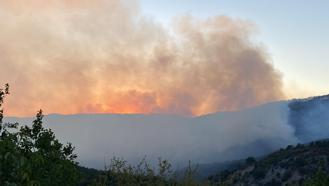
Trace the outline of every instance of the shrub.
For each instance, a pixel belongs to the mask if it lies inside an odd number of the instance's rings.
[[[5,88],[0,90],[0,185],[76,185],[79,180],[79,174],[75,160],[77,156],[73,153],[74,148],[70,143],[66,145],[61,144],[55,137],[54,133],[49,129],[45,129],[42,124],[43,115],[41,110],[37,113],[36,118],[33,122],[32,127],[26,126],[18,127],[18,123],[3,123],[3,111],[2,106],[5,96],[9,94],[9,85],[6,84]]]

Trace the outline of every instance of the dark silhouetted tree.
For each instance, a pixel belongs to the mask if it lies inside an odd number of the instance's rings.
[[[74,148],[70,143],[66,145],[61,144],[55,137],[54,133],[49,129],[45,129],[42,124],[43,115],[41,110],[37,113],[36,118],[33,122],[31,127],[27,126],[18,127],[18,123],[7,123],[3,122],[3,111],[2,107],[5,96],[9,94],[9,85],[6,84],[5,88],[0,90],[0,185],[77,185],[79,180],[79,174],[75,160],[77,156],[73,153]]]

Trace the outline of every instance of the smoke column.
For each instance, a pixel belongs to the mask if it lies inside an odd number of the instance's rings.
[[[40,107],[48,113],[123,113],[170,113],[188,115],[200,115],[218,111],[235,110],[282,98],[281,76],[270,63],[270,58],[261,45],[256,43],[252,38],[255,28],[253,24],[247,21],[221,16],[202,19],[185,16],[176,17],[170,28],[164,27],[150,17],[144,16],[140,13],[137,1],[102,0],[87,1],[67,0],[54,1],[30,0],[23,2],[16,0],[1,0],[0,5],[0,83],[10,83],[12,94],[7,101],[6,112],[11,115],[33,115]]]

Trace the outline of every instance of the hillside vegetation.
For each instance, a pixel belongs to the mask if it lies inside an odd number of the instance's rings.
[[[229,172],[225,171],[209,178],[214,183],[225,185],[299,185],[314,185],[317,180],[321,180],[322,185],[329,185],[327,174],[329,170],[329,140],[319,140],[321,141],[312,142],[308,144],[299,144],[295,146],[288,146],[284,149],[282,149],[257,160],[251,157],[247,159],[245,164],[241,165],[241,167],[235,170]]]

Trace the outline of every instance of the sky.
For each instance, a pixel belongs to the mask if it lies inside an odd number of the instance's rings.
[[[65,114],[84,113],[158,113],[188,115],[201,115],[221,111],[229,111],[238,110],[273,101],[325,94],[329,92],[328,80],[329,39],[327,35],[329,28],[327,8],[329,3],[325,1],[214,1],[178,0],[172,1],[156,0],[93,0],[28,0],[28,4],[17,0],[1,0],[0,5],[0,84],[10,83],[11,93],[5,106],[8,115],[23,116],[30,116],[41,108],[47,113],[61,113]]]
[[[329,2],[325,0],[316,0],[312,1],[304,0],[279,0],[275,1],[263,0],[205,0],[201,1],[197,0],[141,0],[141,7],[144,14],[153,16],[157,20],[169,26],[173,17],[186,14],[198,17],[205,18],[220,15],[224,15],[236,18],[245,19],[252,22],[257,26],[258,32],[255,39],[264,44],[271,56],[273,65],[283,74],[284,87],[288,97],[305,97],[320,94],[325,94],[329,93],[329,76],[328,72],[329,66],[329,10]]]

